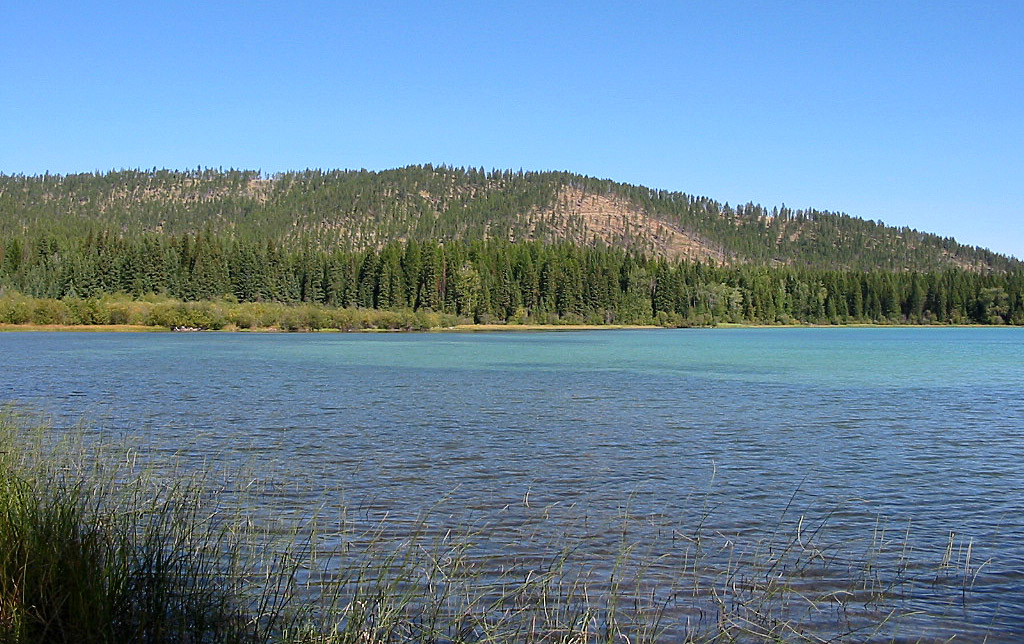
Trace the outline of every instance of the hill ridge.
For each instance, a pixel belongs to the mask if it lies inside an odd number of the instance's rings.
[[[532,172],[435,166],[427,164],[386,170],[303,170],[266,175],[253,170],[124,170],[101,173],[26,176],[0,174],[0,236],[113,232],[124,235],[148,233],[182,235],[204,230],[245,239],[263,236],[288,245],[355,250],[380,247],[392,241],[501,239],[610,246],[672,260],[775,266],[785,265],[846,270],[922,271],[961,268],[978,272],[1017,270],[1021,260],[906,227],[895,227],[841,213],[748,204],[733,206],[707,198],[556,171]]]

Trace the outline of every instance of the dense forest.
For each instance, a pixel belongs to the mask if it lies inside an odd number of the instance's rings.
[[[202,170],[192,172],[134,171],[68,176],[0,176],[0,322],[47,321],[70,323],[111,321],[110,296],[119,294],[134,300],[161,298],[177,302],[174,315],[142,323],[178,322],[207,328],[261,324],[229,315],[233,303],[304,304],[305,318],[284,325],[294,329],[332,326],[326,310],[345,309],[420,312],[485,322],[705,325],[723,322],[788,323],[1024,323],[1024,272],[1019,261],[946,239],[837,214],[746,206],[736,209],[710,200],[559,173],[496,172],[419,166],[377,173],[308,171],[265,178],[254,172]],[[185,306],[188,302],[220,302],[222,309]]]
[[[727,322],[793,323],[898,322],[923,323],[1024,323],[1024,273],[974,272],[954,268],[936,272],[849,271],[749,265],[717,266],[683,260],[670,261],[618,249],[535,242],[394,242],[363,251],[288,249],[269,241],[243,241],[202,234],[178,237],[150,234],[129,238],[107,234],[66,240],[40,239],[28,248],[16,237],[1,248],[0,283],[7,289],[38,298],[91,301],[116,292],[138,299],[155,294],[186,301],[306,303],[331,307],[442,312],[481,322],[564,322],[699,325]]]

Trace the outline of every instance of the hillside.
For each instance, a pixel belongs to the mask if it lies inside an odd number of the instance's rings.
[[[788,323],[951,323],[1024,324],[1024,274],[1020,261],[935,236],[832,213],[746,206],[735,208],[707,199],[561,173],[494,172],[418,166],[382,172],[353,171],[284,173],[270,177],[244,171],[133,171],[71,176],[0,176],[0,323],[132,323],[211,328],[221,325],[266,326],[264,305],[305,306],[305,314],[283,308],[272,326],[319,329],[328,318],[344,328],[366,311],[445,316],[492,322],[701,325],[723,322]],[[233,319],[220,307],[257,304],[258,315],[244,307]],[[346,310],[342,318],[321,308]]]
[[[1020,269],[1021,261],[916,230],[892,227],[838,213],[747,205],[735,207],[709,199],[558,172],[486,171],[426,165],[378,172],[309,170],[265,176],[253,171],[199,169],[191,171],[123,171],[80,175],[0,176],[0,237],[59,238],[114,234],[118,236],[156,233],[180,237],[200,231],[245,242],[269,239],[286,248],[354,251],[378,249],[393,241],[534,241],[616,248],[657,258],[711,261],[718,265],[786,266],[838,270],[934,271],[957,267],[980,273]]]

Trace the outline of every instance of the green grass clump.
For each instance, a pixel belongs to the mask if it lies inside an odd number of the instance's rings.
[[[223,521],[204,514],[202,496],[188,485],[160,486],[144,475],[132,475],[123,467],[103,468],[87,460],[76,461],[68,449],[46,444],[46,434],[26,430],[23,421],[8,414],[0,418],[0,642],[7,644],[35,643],[220,642],[257,642],[268,625],[252,623],[237,574],[242,543]]]

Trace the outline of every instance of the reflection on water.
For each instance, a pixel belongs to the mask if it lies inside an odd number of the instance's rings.
[[[590,560],[614,559],[625,514],[632,535],[653,550],[672,550],[670,535],[699,527],[750,554],[804,525],[828,524],[822,533],[854,559],[885,538],[902,544],[889,563],[900,568],[921,608],[949,616],[912,627],[990,630],[997,638],[1024,634],[1024,470],[1024,331],[1016,329],[780,329],[776,330],[650,331],[465,335],[26,334],[0,333],[0,398],[44,410],[62,427],[85,421],[191,463],[248,468],[261,480],[267,516],[304,516],[343,497],[369,524],[386,516],[395,526],[427,519],[440,533],[454,525],[487,526],[480,550],[541,557],[543,548],[574,538]],[[967,543],[973,556],[970,597],[935,582],[942,574],[966,571],[943,559],[952,546],[962,558]],[[803,583],[824,583],[838,571],[822,569]]]

